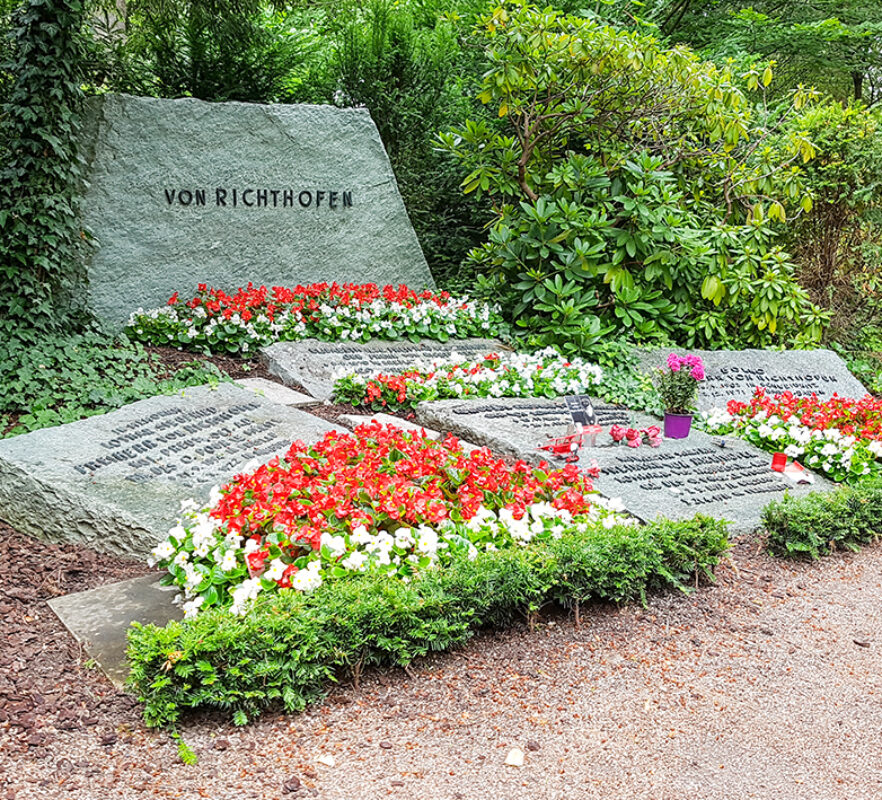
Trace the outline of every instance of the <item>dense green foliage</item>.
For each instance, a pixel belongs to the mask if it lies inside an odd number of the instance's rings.
[[[185,387],[219,381],[223,377],[212,364],[202,365],[195,362],[170,374],[151,358],[142,347],[121,336],[115,339],[97,332],[74,335],[43,335],[34,339],[13,339],[5,342],[0,352],[0,385],[4,386],[0,399],[0,437],[18,434],[102,413],[150,396],[173,393]]]
[[[553,600],[571,608],[592,599],[620,602],[643,600],[650,589],[687,588],[702,575],[712,578],[712,571],[728,547],[727,524],[701,516],[690,521],[653,523],[642,527],[627,526],[581,534],[573,532],[540,545],[479,554],[473,562],[462,558],[443,570],[427,570],[407,584],[374,573],[324,584],[311,595],[286,591],[262,598],[244,618],[213,610],[186,622],[173,622],[162,628],[134,625],[129,634],[130,681],[144,703],[147,722],[152,725],[174,724],[188,708],[219,708],[233,713],[236,723],[244,723],[269,705],[282,705],[291,712],[324,695],[332,682],[351,674],[356,680],[366,666],[406,665],[429,652],[448,649],[468,640],[482,626],[503,626],[532,615],[545,603]]]
[[[503,124],[473,119],[441,136],[443,144],[461,159],[466,170],[465,191],[491,198],[498,213],[487,243],[471,255],[480,269],[496,277],[496,285],[517,321],[540,344],[587,341],[608,330],[627,331],[643,340],[671,337],[686,344],[808,345],[819,338],[823,316],[793,279],[793,265],[775,241],[775,225],[811,206],[796,166],[812,157],[812,144],[796,129],[777,133],[762,126],[731,70],[701,61],[687,49],[667,49],[651,36],[614,29],[592,20],[512,3],[498,8],[482,22],[488,66],[478,98],[493,107]],[[747,87],[768,83],[770,75],[748,74]],[[811,99],[803,91],[793,98],[797,107]]]
[[[19,6],[9,21],[7,52],[11,59],[5,68],[3,102],[0,112],[0,335],[8,338],[19,325],[46,331],[60,329],[75,311],[78,301],[76,290],[81,270],[82,233],[76,214],[76,202],[81,166],[77,145],[82,77],[87,44],[83,32],[86,4],[81,0],[28,0]]]
[[[882,485],[877,481],[853,487],[841,487],[830,493],[814,493],[801,498],[788,497],[772,503],[764,510],[763,525],[767,532],[770,549],[778,555],[816,559],[839,549],[858,550],[861,545],[872,543],[882,537]]]

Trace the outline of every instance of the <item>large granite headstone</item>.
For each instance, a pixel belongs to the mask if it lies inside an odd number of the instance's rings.
[[[445,400],[418,404],[416,411],[417,419],[422,424],[439,431],[449,431],[479,445],[490,447],[493,452],[536,461],[548,457],[547,452],[537,450],[537,446],[548,438],[565,434],[572,418],[565,399],[525,398],[497,398],[499,399]],[[594,399],[593,407],[597,423],[607,429],[613,424],[626,425],[633,422],[641,426],[655,424],[650,417]]]
[[[216,387],[195,387],[174,395],[146,399],[109,413],[0,441],[0,517],[22,532],[52,541],[85,544],[99,551],[144,557],[167,532],[178,515],[180,502],[190,497],[205,502],[212,487],[228,480],[252,461],[264,462],[276,454],[284,454],[294,440],[316,441],[328,430],[345,430],[297,409],[279,405],[235,384],[224,383]]]
[[[422,362],[451,357],[455,353],[465,357],[472,358],[507,349],[498,341],[490,339],[473,339],[451,340],[445,343],[433,340],[423,340],[419,342],[372,340],[364,344],[327,342],[310,339],[297,342],[280,342],[261,349],[261,357],[270,371],[288,385],[301,386],[316,398],[324,400],[332,396],[335,375],[341,373],[354,373],[365,376],[381,372],[396,373]]]
[[[842,359],[830,350],[791,351],[742,350],[738,351],[690,351],[701,356],[705,366],[706,378],[699,388],[698,407],[703,411],[718,407],[724,408],[729,400],[749,401],[756,387],[763,387],[771,394],[789,391],[798,396],[810,396],[813,392],[822,400],[827,400],[835,393],[842,397],[863,397],[868,391],[851,373]],[[664,367],[668,355],[672,352],[682,355],[688,351],[664,349],[644,352],[640,356],[641,366],[648,371]]]
[[[123,324],[134,309],[162,306],[175,291],[189,297],[202,282],[231,292],[248,283],[292,286],[316,281],[405,283],[417,289],[434,285],[408,216],[376,127],[366,109],[341,109],[329,106],[210,103],[190,98],[162,99],[108,94],[91,100],[82,142],[88,166],[82,218],[98,242],[89,266],[89,289],[93,311],[110,323]]]
[[[796,495],[832,488],[828,482],[815,475],[813,486],[798,486],[771,470],[771,455],[733,437],[711,437],[695,429],[686,440],[664,440],[659,449],[643,445],[637,448],[614,443],[608,432],[613,423],[641,428],[662,423],[651,416],[596,402],[594,406],[598,422],[604,429],[592,447],[587,439],[581,451],[581,463],[586,466],[595,459],[600,467],[600,477],[594,481],[595,488],[607,497],[621,497],[628,511],[646,521],[658,517],[681,519],[703,513],[732,520],[734,532],[750,532],[759,525],[764,505],[788,491]],[[542,460],[563,464],[536,446],[549,437],[563,436],[572,420],[564,399],[505,399],[489,400],[450,400],[421,404],[417,408],[418,421],[437,430],[448,430],[500,453],[522,458],[535,464]]]

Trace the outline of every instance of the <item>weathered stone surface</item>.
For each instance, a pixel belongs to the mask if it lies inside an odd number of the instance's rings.
[[[734,533],[749,533],[761,524],[762,509],[771,501],[782,498],[785,492],[798,496],[833,487],[817,474],[812,485],[798,486],[771,469],[772,456],[734,437],[712,437],[694,430],[686,440],[666,439],[658,449],[645,446],[631,448],[624,444],[609,447],[584,449],[581,463],[596,459],[600,468],[600,477],[595,480],[595,488],[608,497],[621,497],[627,509],[645,522],[655,518],[686,519],[699,513],[730,520]]]
[[[316,281],[406,283],[417,289],[434,285],[400,196],[391,167],[373,121],[365,109],[340,109],[330,106],[209,103],[190,98],[166,99],[108,95],[93,99],[82,142],[89,165],[82,218],[99,243],[89,267],[91,304],[95,312],[110,323],[122,324],[133,310],[163,305],[172,293],[192,294],[202,281],[229,291],[248,283],[291,286]]]
[[[548,458],[548,453],[537,449],[538,445],[550,437],[563,435],[572,419],[563,398],[552,399],[536,398],[501,398],[497,399],[446,400],[420,404],[416,410],[417,419],[424,425],[443,431],[449,431],[481,446],[487,446],[497,453],[536,461]],[[594,408],[598,423],[606,428],[614,424],[654,424],[650,417],[594,400]]]
[[[694,351],[688,351],[702,356],[706,369],[706,379],[699,389],[698,410],[707,410],[717,407],[725,408],[727,402],[732,399],[747,401],[752,397],[756,386],[764,387],[770,394],[789,391],[797,395],[811,395],[814,391],[821,400],[829,399],[835,393],[847,397],[862,397],[868,391],[849,371],[844,361],[830,350],[789,351],[742,350],[738,351]],[[671,349],[643,351],[640,357],[642,367],[648,371],[663,367]],[[676,349],[672,351],[682,355],[687,351]]]
[[[331,397],[336,373],[372,374],[378,371],[395,372],[414,366],[416,362],[450,357],[454,352],[464,356],[477,356],[506,349],[499,341],[490,339],[477,339],[451,340],[445,343],[432,340],[423,340],[419,342],[371,340],[365,344],[326,342],[311,339],[298,342],[280,342],[261,349],[261,356],[271,373],[279,377],[285,384],[303,387],[316,398],[327,399]]]
[[[171,603],[179,588],[159,586],[159,575],[153,574],[53,599],[48,604],[89,655],[116,686],[122,688],[128,675],[129,668],[126,656],[127,632],[132,622],[162,626],[183,616],[180,608]]]
[[[278,383],[264,378],[247,378],[234,381],[235,383],[273,402],[287,406],[296,407],[312,405],[316,403],[316,398],[303,394]]]
[[[329,429],[343,430],[305,412],[275,404],[234,384],[224,384],[188,389],[178,395],[149,398],[110,413],[0,441],[0,517],[23,532],[52,541],[87,544],[95,550],[144,557],[173,524],[181,501],[191,496],[204,502],[211,488],[226,481],[252,461],[263,462],[275,454],[284,454],[294,440],[316,441]]]
[[[694,430],[687,440],[665,440],[658,449],[647,446],[632,448],[614,443],[608,433],[611,424],[622,424],[641,428],[662,423],[654,417],[595,402],[595,412],[604,432],[597,436],[595,447],[587,441],[581,452],[581,463],[586,466],[596,458],[601,471],[594,487],[607,497],[621,497],[628,511],[646,521],[658,516],[681,520],[702,513],[732,520],[734,532],[750,532],[760,523],[762,508],[771,500],[781,498],[786,490],[798,495],[811,491],[830,489],[830,484],[816,475],[812,487],[798,487],[771,470],[771,456],[731,436],[723,440]],[[548,437],[565,435],[571,418],[562,399],[449,400],[419,405],[417,412],[418,420],[439,430],[450,430],[503,454],[513,455],[534,463],[544,460],[563,464],[536,447]],[[715,443],[725,441],[723,449]]]

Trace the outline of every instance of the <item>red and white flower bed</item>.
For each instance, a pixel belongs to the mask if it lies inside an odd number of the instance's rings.
[[[510,466],[482,449],[466,454],[453,436],[439,442],[374,422],[357,428],[354,434],[329,433],[315,446],[294,443],[284,459],[277,458],[240,476],[212,496],[209,508],[198,509],[193,502],[184,503],[182,518],[153,552],[152,562],[170,570],[167,582],[181,586],[187,617],[210,606],[229,606],[233,614],[244,614],[259,592],[282,590],[312,591],[328,580],[343,578],[349,573],[376,570],[403,581],[419,570],[437,567],[456,557],[474,558],[479,551],[527,544],[538,539],[563,536],[568,528],[621,523],[621,504],[604,501],[591,487],[596,468],[581,472],[573,465],[554,470],[543,464],[535,470],[522,461]]]

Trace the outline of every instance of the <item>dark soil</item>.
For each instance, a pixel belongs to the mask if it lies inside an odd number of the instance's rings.
[[[171,373],[195,361],[214,364],[220,371],[233,379],[249,378],[258,377],[280,382],[276,377],[271,374],[259,358],[244,358],[219,354],[207,355],[191,351],[171,347],[145,346],[146,350],[157,358],[167,370]]]

